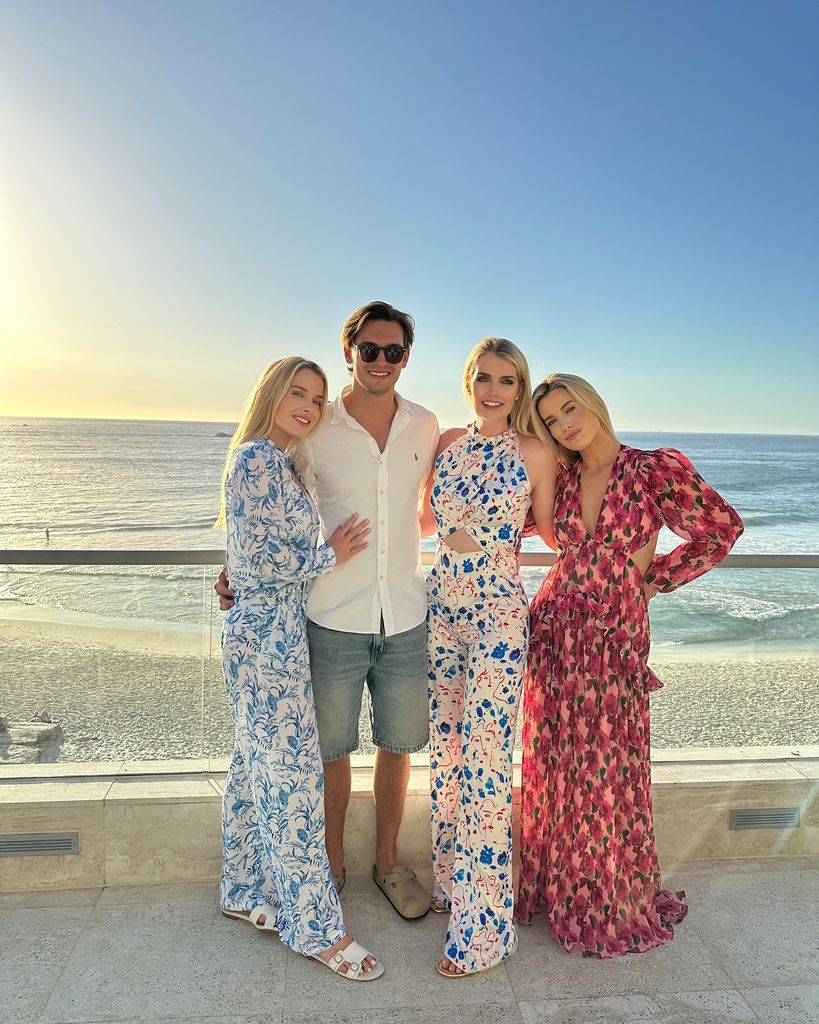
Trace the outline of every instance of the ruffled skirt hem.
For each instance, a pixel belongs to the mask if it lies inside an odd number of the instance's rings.
[[[680,923],[686,916],[688,911],[685,892],[662,889],[657,891],[650,909],[645,912],[633,914],[629,921],[625,908],[612,908],[604,921],[592,922],[587,916],[571,918],[554,909],[548,916],[550,930],[568,952],[578,952],[587,957],[614,958],[630,953],[641,953],[674,940],[673,926]],[[536,905],[536,910],[516,909],[515,920],[519,925],[531,925],[537,912],[548,910],[545,904]]]

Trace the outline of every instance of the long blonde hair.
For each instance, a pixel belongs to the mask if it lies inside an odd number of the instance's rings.
[[[576,375],[565,373],[553,373],[548,375],[535,387],[532,397],[532,406],[534,411],[533,424],[536,435],[555,452],[561,464],[569,468],[582,459],[580,453],[566,448],[554,438],[542,419],[538,411],[538,402],[558,387],[564,389],[572,399],[595,415],[604,431],[617,441],[606,404],[598,393],[588,381]]]
[[[530,396],[531,387],[528,363],[522,351],[510,340],[498,337],[486,337],[476,344],[467,357],[463,377],[463,391],[467,404],[471,405],[473,380],[480,357],[487,353],[492,353],[510,362],[514,365],[521,387],[520,394],[508,419],[510,427],[522,436],[530,436],[534,435],[533,408]]]
[[[214,526],[218,528],[226,528],[226,485],[236,449],[245,442],[266,437],[272,432],[278,407],[290,388],[297,373],[303,369],[311,370],[321,378],[324,384],[324,394],[322,402],[321,415],[311,429],[315,430],[325,413],[327,405],[327,378],[322,368],[315,363],[300,356],[287,356],[267,365],[246,399],[239,423],[229,443],[221,477],[219,514]],[[293,452],[297,450],[298,441],[288,444],[288,451]]]

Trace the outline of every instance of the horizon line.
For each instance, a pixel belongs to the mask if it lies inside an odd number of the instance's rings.
[[[198,423],[217,426],[238,425],[238,421],[225,420],[166,418],[168,417],[140,417],[80,416],[5,415],[0,415],[0,421],[7,420],[46,420],[133,423]],[[621,432],[625,433],[676,434],[742,436],[819,437],[819,432],[795,433],[784,431],[739,431],[705,430],[699,431],[669,428],[640,429],[621,427]]]

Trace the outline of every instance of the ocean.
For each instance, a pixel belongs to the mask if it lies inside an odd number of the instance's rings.
[[[221,466],[233,424],[192,422],[0,419],[0,599],[61,613],[202,628],[201,570],[185,567],[28,567],[3,564],[2,548],[95,548],[208,549],[221,547],[224,536],[213,529]],[[687,453],[703,476],[738,509],[746,525],[734,553],[799,554],[819,552],[819,436],[622,433],[621,440],[638,448],[675,447]],[[653,643],[661,647],[718,643],[743,647],[749,644],[796,646],[816,644],[819,639],[819,570],[727,570],[716,572],[651,605]],[[526,568],[523,575],[530,594],[537,590],[543,570]],[[668,550],[677,540],[671,535],[661,536],[659,550]],[[524,550],[546,550],[537,539],[525,543]]]
[[[3,549],[220,549],[224,536],[213,529],[222,463],[232,423],[20,419],[0,418],[0,713],[17,722],[46,709],[65,731],[61,748],[43,754],[43,760],[163,759],[228,756],[233,740],[217,655],[221,617],[210,586],[216,569],[189,566],[24,566],[3,558]],[[655,748],[797,745],[819,742],[819,570],[723,569],[651,602],[652,664],[667,686],[652,696],[652,740]],[[819,553],[819,436],[622,433],[624,443],[647,449],[670,446],[684,450],[705,478],[738,509],[747,527],[734,553],[809,554]],[[531,596],[537,590],[544,570],[524,567],[524,581]],[[667,551],[677,540],[663,533],[658,548]],[[544,550],[540,541],[526,541],[525,550]]]

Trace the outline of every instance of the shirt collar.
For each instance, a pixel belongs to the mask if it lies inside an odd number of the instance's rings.
[[[334,424],[345,422],[351,425],[355,425],[357,421],[348,413],[343,400],[351,392],[351,385],[346,385],[329,406],[327,419],[329,423]],[[396,404],[396,419],[400,421],[412,418],[411,405],[401,395],[395,392]]]
[[[289,465],[293,463],[293,459],[292,452],[287,449],[282,448],[268,437],[264,437],[262,440],[266,443],[276,456]]]

